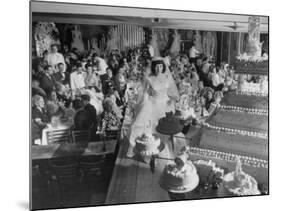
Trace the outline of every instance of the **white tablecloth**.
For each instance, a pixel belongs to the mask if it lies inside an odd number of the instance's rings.
[[[62,124],[60,124],[56,127],[53,127],[50,125],[42,130],[42,134],[41,145],[46,145],[48,144],[47,139],[47,132],[52,131],[60,130],[69,129],[73,124],[73,120],[70,120]]]

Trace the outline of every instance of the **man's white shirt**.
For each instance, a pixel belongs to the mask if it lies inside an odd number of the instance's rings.
[[[64,65],[64,71],[66,68],[65,61],[63,55],[61,53],[55,52],[57,53],[49,53],[47,56],[47,60],[48,64],[52,66],[53,68],[57,70],[56,64],[57,65],[59,63],[63,63]]]
[[[199,54],[199,51],[196,50],[195,47],[192,47],[189,51],[189,58],[196,58],[197,54]]]
[[[83,73],[80,73],[80,74],[76,71],[72,73],[71,72],[70,79],[70,83],[71,89],[75,91],[75,90],[80,89],[85,87],[85,83]]]
[[[103,75],[106,74],[106,70],[108,66],[104,59],[103,59],[99,57],[97,58],[99,65],[99,71],[97,72],[99,75]]]

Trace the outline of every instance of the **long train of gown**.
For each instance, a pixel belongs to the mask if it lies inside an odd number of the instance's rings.
[[[148,87],[152,88],[157,92],[157,96],[152,96],[148,94],[149,88],[144,89],[142,100],[138,105],[136,109],[136,113],[135,118],[131,126],[130,136],[129,140],[130,144],[129,149],[127,155],[128,157],[132,157],[134,155],[133,150],[135,143],[135,139],[140,136],[144,133],[157,133],[155,129],[160,118],[164,117],[166,112],[175,111],[174,103],[168,104],[170,97],[178,97],[178,91],[174,81],[170,73],[170,72],[164,74],[160,73],[158,77],[152,76],[147,79]]]

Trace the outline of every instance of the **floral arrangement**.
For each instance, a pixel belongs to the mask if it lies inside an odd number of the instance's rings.
[[[248,108],[233,106],[222,106],[218,107],[222,110],[229,111],[241,112],[245,112],[251,114],[260,115],[264,115],[268,116],[268,110],[262,109],[256,109]]]
[[[206,157],[211,157],[227,161],[228,162],[236,162],[238,156],[243,165],[260,168],[268,168],[268,161],[265,160],[252,157],[237,155],[236,154],[223,152],[206,149],[195,147],[190,147],[189,153],[191,154],[198,155]]]
[[[50,50],[50,46],[53,44],[60,44],[59,37],[59,32],[57,28],[56,27],[55,23],[51,22],[38,22],[34,28],[34,37],[36,45],[36,51],[38,56],[42,56],[44,51],[46,50]]]
[[[262,56],[253,56],[246,54],[248,53],[243,53],[236,57],[238,59],[236,60],[242,61],[253,62],[257,62],[255,63],[260,62],[266,61],[268,60],[268,56],[269,55],[265,54]]]
[[[244,136],[248,136],[255,137],[263,139],[267,139],[268,137],[267,133],[256,132],[252,131],[248,131],[236,129],[229,128],[217,126],[210,125],[209,123],[202,123],[202,125],[206,127],[220,132],[221,130],[221,132],[225,132],[227,133],[240,135]]]

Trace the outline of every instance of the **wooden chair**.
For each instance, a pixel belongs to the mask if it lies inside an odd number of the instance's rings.
[[[66,159],[56,159],[58,160],[50,161],[50,165],[52,173],[52,180],[56,182],[58,186],[59,192],[59,197],[61,201],[62,203],[67,196],[72,196],[77,192],[79,185],[81,176],[79,173],[78,164],[79,163],[71,159],[70,160]]]
[[[39,169],[39,165],[32,165],[32,194],[35,195],[40,195],[41,191],[41,183],[40,185],[41,178],[41,174]]]
[[[72,141],[75,143],[82,142],[86,143],[91,141],[91,131],[89,130],[75,130],[71,132],[72,136]]]
[[[47,131],[47,142],[48,144],[52,143],[56,143],[60,142],[58,143],[67,142],[71,142],[70,130],[68,129],[64,129],[62,130],[57,130]]]
[[[103,176],[103,171],[105,168],[106,162],[104,154],[99,156],[95,156],[85,157],[80,158],[79,165],[82,175],[81,180],[82,181],[90,182],[98,178],[102,178],[100,177]]]
[[[118,140],[120,135],[120,130],[106,130],[105,133],[105,140],[108,140],[106,141],[111,140]]]

